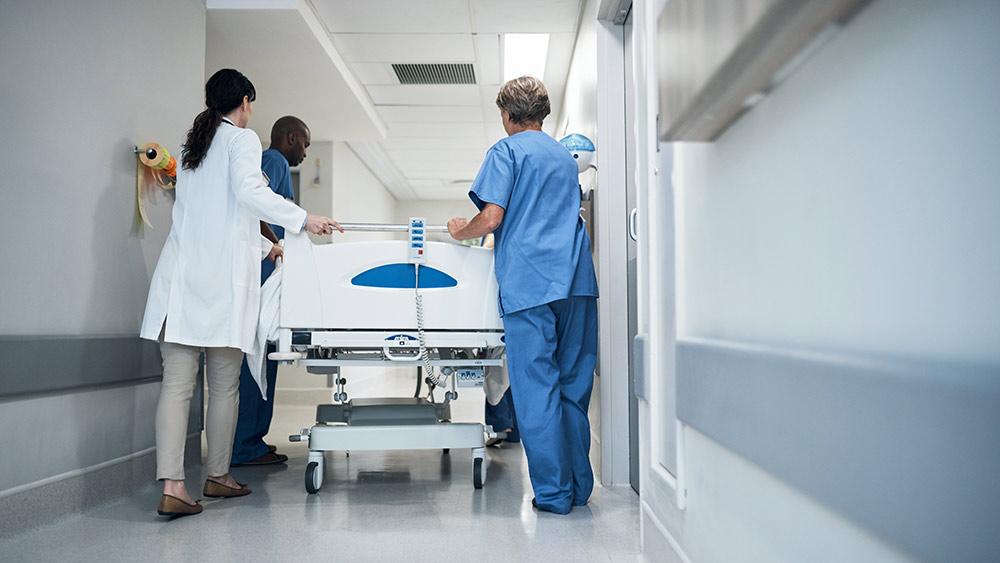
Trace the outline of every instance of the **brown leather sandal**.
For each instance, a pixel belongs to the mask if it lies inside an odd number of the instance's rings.
[[[176,517],[193,515],[201,513],[203,509],[202,505],[196,501],[192,504],[186,502],[179,498],[167,494],[163,494],[159,502],[157,509],[157,513],[161,516]]]
[[[245,496],[252,492],[246,485],[238,482],[239,488],[234,488],[210,478],[206,480],[203,490],[203,496],[213,498],[229,498]]]

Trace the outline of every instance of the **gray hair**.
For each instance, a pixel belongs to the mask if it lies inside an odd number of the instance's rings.
[[[548,93],[543,83],[539,80],[530,76],[523,76],[506,82],[501,88],[496,99],[496,104],[499,109],[507,112],[511,121],[517,123],[536,122],[540,124],[551,112]]]

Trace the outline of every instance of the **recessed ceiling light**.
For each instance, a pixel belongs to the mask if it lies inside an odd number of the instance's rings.
[[[543,80],[547,56],[547,52],[550,35],[543,33],[508,33],[503,35],[503,67],[504,81],[527,75]]]

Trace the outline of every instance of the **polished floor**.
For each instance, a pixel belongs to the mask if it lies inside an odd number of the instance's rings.
[[[0,543],[0,561],[286,561],[548,561],[638,561],[639,557],[639,498],[628,488],[596,488],[590,504],[562,517],[532,510],[532,496],[522,449],[514,444],[491,450],[486,487],[478,492],[472,487],[470,451],[457,449],[447,455],[434,451],[327,453],[326,479],[318,495],[306,495],[303,485],[306,446],[287,443],[287,435],[308,424],[314,413],[313,405],[278,405],[269,441],[291,457],[287,466],[233,469],[234,476],[252,486],[254,493],[246,498],[204,502],[205,510],[202,515],[165,522],[154,513],[159,491],[154,487]],[[482,411],[482,392],[466,391],[454,409],[455,420],[476,420]],[[379,378],[385,395],[404,395],[413,379],[400,377]],[[189,475],[188,486],[200,492],[200,476]]]

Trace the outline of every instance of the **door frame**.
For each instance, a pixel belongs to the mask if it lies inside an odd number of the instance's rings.
[[[608,20],[599,19],[596,23],[597,75],[596,93],[597,127],[600,136],[597,148],[597,187],[594,192],[596,210],[599,215],[595,221],[595,234],[598,251],[598,279],[601,295],[598,303],[600,340],[599,351],[600,421],[601,484],[607,487],[629,485],[630,442],[629,437],[629,344],[628,309],[628,268],[627,231],[628,213],[625,188],[628,172],[626,168],[626,148],[628,126],[625,122],[625,93],[624,38],[623,27]]]
[[[641,539],[644,551],[660,553],[669,548],[679,561],[690,561],[664,523],[680,519],[686,507],[684,447],[684,426],[676,417],[676,369],[678,287],[677,262],[678,211],[675,207],[676,195],[673,184],[673,146],[659,144],[657,122],[659,99],[659,90],[656,58],[657,18],[667,0],[652,0],[633,3],[632,70],[635,81],[635,134],[636,160],[635,175],[638,210],[638,334],[636,340],[636,387],[639,409]]]

